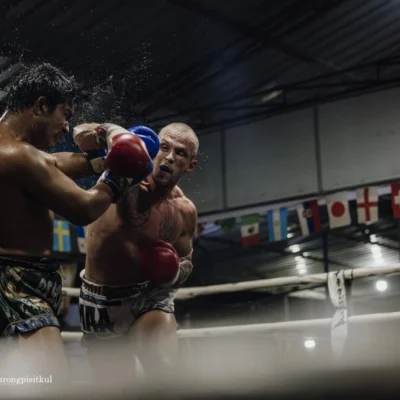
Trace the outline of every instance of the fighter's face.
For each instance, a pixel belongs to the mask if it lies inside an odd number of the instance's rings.
[[[40,148],[48,148],[53,146],[65,135],[69,132],[69,121],[73,114],[73,106],[67,103],[58,105],[53,109],[50,110],[44,103],[38,108],[34,114],[33,124],[33,128],[35,139],[35,144]]]
[[[184,133],[167,130],[160,133],[160,149],[154,160],[154,171],[153,175],[158,184],[165,186],[171,186],[177,184],[178,182],[184,174],[192,172],[195,166],[196,162],[194,154],[195,145],[189,135],[185,135]]]

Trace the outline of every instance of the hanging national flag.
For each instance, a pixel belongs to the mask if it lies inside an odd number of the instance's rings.
[[[400,219],[400,183],[395,183],[391,185],[392,203],[393,216],[397,219]]]
[[[356,189],[357,209],[358,223],[378,222],[378,189],[375,187],[367,187],[365,188]]]
[[[329,224],[331,229],[347,226],[351,224],[351,219],[348,200],[346,192],[340,192],[326,197],[326,202],[328,210],[329,220]]]
[[[243,247],[247,247],[259,244],[260,239],[259,228],[259,219],[260,219],[258,214],[252,214],[254,215],[245,216],[241,218],[241,227],[242,243]]]
[[[71,252],[71,245],[70,234],[69,223],[65,221],[54,219],[53,224],[53,251],[62,252]]]
[[[320,223],[319,208],[317,200],[310,200],[312,201],[307,201],[297,206],[297,212],[301,228],[302,235],[306,236],[315,232],[320,232],[321,228]]]
[[[287,207],[282,207],[282,208],[275,210],[268,211],[268,225],[269,241],[271,242],[276,241],[287,240]]]
[[[78,249],[80,253],[86,254],[86,236],[87,228],[85,227],[80,226],[76,226],[77,241],[78,245]]]
[[[234,218],[229,218],[221,220],[216,221],[216,225],[220,226],[225,234],[232,232],[236,224],[236,218],[232,217]]]

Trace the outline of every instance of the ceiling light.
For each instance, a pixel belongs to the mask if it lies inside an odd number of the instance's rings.
[[[265,95],[261,97],[261,102],[264,103],[268,102],[278,97],[282,94],[282,90],[277,90],[270,92]]]
[[[315,348],[316,345],[315,340],[311,339],[308,339],[304,341],[304,347],[308,349],[312,349]]]

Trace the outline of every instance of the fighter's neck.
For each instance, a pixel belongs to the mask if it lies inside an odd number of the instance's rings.
[[[21,114],[14,114],[7,111],[0,117],[0,124],[6,128],[3,131],[5,135],[9,136],[12,139],[25,142],[27,143],[31,143],[31,139],[29,134],[26,129],[27,124],[24,118]]]
[[[173,190],[176,186],[174,185],[170,187],[162,187],[158,186],[151,175],[146,179],[144,183],[148,190],[148,192],[154,202],[165,199],[170,198]]]

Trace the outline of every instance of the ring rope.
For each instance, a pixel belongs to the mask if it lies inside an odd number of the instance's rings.
[[[199,296],[223,293],[237,292],[249,290],[275,288],[286,286],[294,286],[312,284],[323,284],[327,282],[329,273],[320,273],[301,276],[284,277],[234,283],[207,286],[203,287],[189,288],[184,288],[178,289],[175,298],[177,300],[184,300],[193,298]],[[394,274],[400,273],[400,263],[389,267],[383,267],[359,268],[344,270],[344,279],[351,280],[360,278]],[[80,292],[80,288],[72,288],[64,287],[62,290],[63,295],[71,297],[79,297]]]
[[[324,318],[322,319],[317,319],[290,321],[272,323],[254,324],[241,325],[192,329],[182,329],[177,331],[178,338],[182,339],[212,337],[220,337],[230,335],[281,332],[306,331],[311,328],[314,329],[331,328],[332,318]],[[348,318],[348,322],[354,324],[378,323],[385,322],[395,322],[400,320],[400,312],[392,312],[390,313],[380,313],[352,316]],[[82,336],[82,332],[62,332],[63,340],[67,342],[79,341]]]

